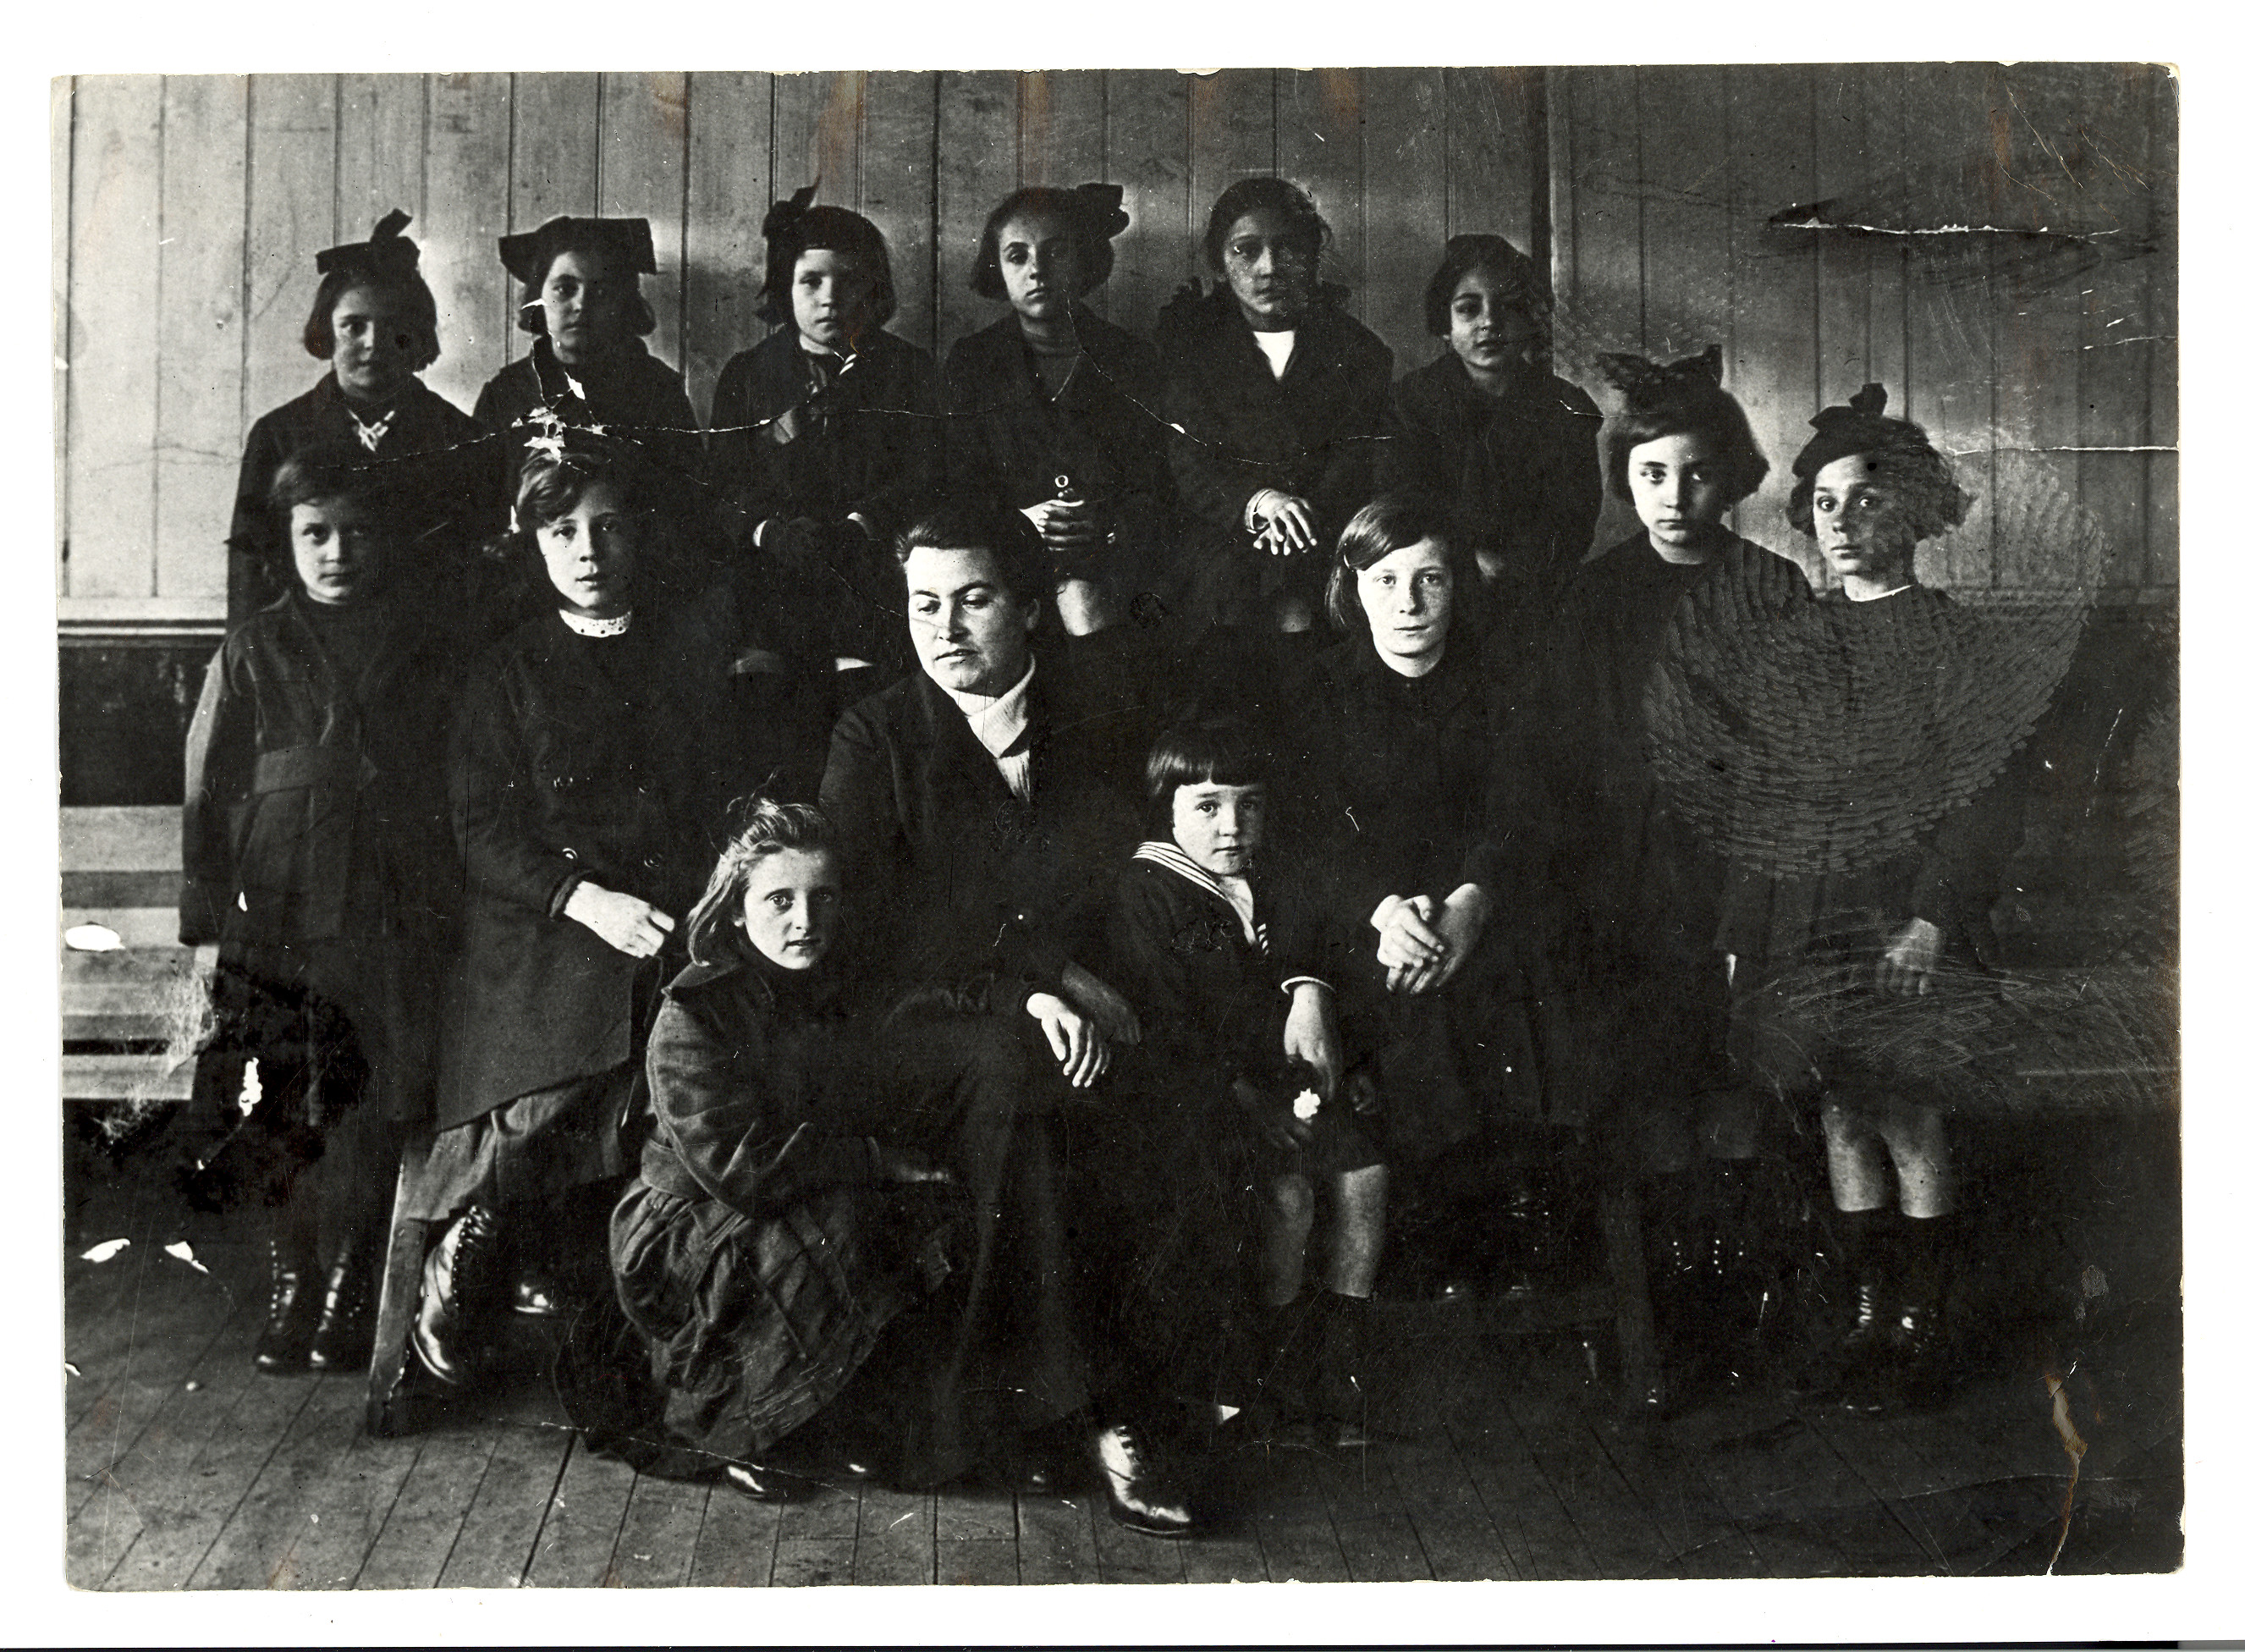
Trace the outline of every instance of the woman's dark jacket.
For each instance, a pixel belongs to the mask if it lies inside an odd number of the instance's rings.
[[[723,803],[740,785],[727,766],[739,748],[724,709],[728,648],[699,611],[645,612],[621,637],[580,637],[551,611],[507,636],[486,657],[462,697],[451,739],[449,769],[452,826],[467,880],[459,956],[450,983],[438,1103],[440,1127],[468,1121],[518,1097],[626,1063],[634,1045],[634,1006],[664,965],[620,953],[561,911],[580,880],[641,897],[682,923],[715,857]]]
[[[286,460],[309,450],[362,459],[390,483],[399,514],[398,527],[412,569],[435,571],[460,561],[506,525],[505,480],[499,456],[481,425],[414,378],[401,394],[385,434],[370,452],[359,436],[359,425],[329,371],[309,391],[270,411],[253,424],[244,449],[228,540],[228,624],[238,625],[293,588],[292,554],[287,526],[268,502],[274,479]]]
[[[1464,881],[1481,885],[1503,911],[1549,830],[1539,791],[1515,752],[1523,728],[1529,674],[1502,627],[1478,636],[1462,622],[1453,626],[1441,661],[1424,676],[1409,679],[1388,666],[1362,634],[1353,636],[1309,660],[1287,690],[1289,776],[1281,806],[1322,851],[1343,935],[1361,942],[1377,907],[1388,895],[1444,898]]]
[[[630,443],[678,490],[669,503],[689,515],[701,509],[705,460],[701,431],[680,373],[648,353],[643,342],[634,337],[600,361],[571,366],[560,363],[546,337],[539,336],[526,356],[503,369],[485,384],[474,408],[474,419],[485,429],[505,436],[505,498],[510,506],[529,440],[538,432],[532,415],[543,407],[572,429],[598,425],[619,440]]]
[[[868,517],[876,540],[895,534],[941,480],[943,457],[940,385],[929,353],[883,330],[868,337],[825,391],[814,396],[814,380],[792,326],[732,357],[721,373],[712,405],[713,458],[716,482],[736,514],[738,537],[744,540],[766,520],[807,519],[830,528],[857,512]],[[775,421],[796,408],[803,411],[783,426]]]
[[[947,475],[951,484],[989,492],[1017,509],[1055,499],[1062,476],[1077,495],[1102,506],[1121,535],[1143,546],[1163,530],[1173,496],[1162,422],[1159,362],[1152,345],[1081,308],[1074,318],[1082,354],[1059,395],[1048,398],[1014,313],[954,344],[946,364]]]
[[[879,914],[885,928],[873,949],[912,961],[908,972],[925,979],[952,979],[993,969],[1049,989],[1099,932],[1107,887],[1138,838],[1142,767],[1149,739],[1136,692],[1110,663],[1055,645],[1042,651],[1028,694],[1032,800],[1020,802],[953,702],[920,670],[850,709],[836,724],[819,802],[844,838],[868,912]]]
[[[1405,376],[1394,386],[1380,468],[1380,490],[1422,492],[1452,506],[1468,537],[1469,548],[1498,555],[1507,575],[1542,599],[1553,598],[1589,550],[1604,497],[1597,447],[1600,415],[1596,405],[1579,387],[1549,374],[1498,400],[1476,391],[1456,354],[1446,351],[1441,360]]]

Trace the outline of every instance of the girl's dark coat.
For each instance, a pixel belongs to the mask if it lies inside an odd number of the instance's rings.
[[[1270,486],[1307,499],[1315,515],[1322,545],[1329,547],[1354,512],[1373,494],[1393,364],[1393,352],[1371,331],[1326,299],[1302,322],[1284,377],[1275,379],[1227,287],[1205,295],[1182,294],[1162,311],[1156,340],[1165,375],[1164,416],[1176,427],[1168,438],[1169,457],[1182,505],[1196,523],[1201,562],[1224,565],[1193,570],[1196,582],[1261,584],[1270,556],[1255,549],[1244,520],[1255,493]]]
[[[952,483],[992,492],[1017,509],[1055,498],[1057,479],[1064,475],[1082,497],[1105,503],[1121,534],[1142,557],[1164,524],[1173,497],[1161,419],[1159,359],[1150,344],[1087,310],[1077,309],[1075,322],[1083,354],[1060,395],[1048,399],[1014,314],[955,343],[946,364],[947,472]]]
[[[449,984],[438,1103],[439,1126],[459,1125],[522,1095],[619,1065],[631,1057],[635,996],[645,997],[660,961],[632,959],[560,912],[582,880],[640,897],[682,922],[714,859],[722,803],[741,787],[727,766],[742,747],[723,708],[728,650],[708,620],[676,610],[645,613],[621,638],[579,637],[551,611],[509,635],[488,655],[460,701],[449,761],[451,821],[468,886],[459,956]]]
[[[766,520],[805,518],[828,527],[860,511],[872,520],[877,538],[892,534],[942,478],[941,395],[934,362],[928,353],[883,330],[872,333],[818,402],[824,417],[788,443],[761,438],[756,430],[805,401],[813,384],[794,329],[789,326],[729,360],[720,377],[712,405],[713,451],[717,484],[732,503],[743,539]]]
[[[1475,390],[1456,354],[1446,351],[1441,360],[1403,377],[1394,386],[1380,474],[1381,491],[1410,490],[1432,495],[1454,507],[1474,549],[1498,554],[1508,576],[1542,597],[1553,597],[1589,549],[1602,506],[1602,487],[1597,445],[1600,415],[1596,404],[1576,385],[1550,375],[1498,401]]]
[[[546,406],[574,428],[598,424],[621,440],[634,443],[651,464],[682,483],[673,507],[689,512],[698,500],[705,462],[701,432],[680,373],[649,353],[642,341],[634,338],[600,363],[565,368],[543,336],[535,338],[530,353],[503,369],[485,384],[473,409],[476,424],[505,437],[504,498],[511,503],[532,431],[523,424],[535,410]]]
[[[385,611],[373,661],[357,683],[347,682],[322,647],[298,592],[253,616],[229,636],[209,665],[187,741],[180,934],[183,946],[220,942],[221,962],[274,962],[274,951],[349,948],[354,1014],[385,1023],[357,1029],[363,1046],[378,1056],[375,1081],[384,1113],[402,1118],[426,1107],[433,1039],[429,1034],[446,922],[458,901],[458,873],[445,832],[440,757],[446,689],[454,674],[442,641],[398,608]]]
[[[272,481],[286,460],[308,450],[363,457],[368,465],[395,475],[400,534],[410,555],[434,568],[457,562],[506,525],[501,459],[480,425],[415,378],[404,391],[378,452],[368,452],[357,437],[356,422],[330,371],[305,393],[261,416],[251,427],[241,462],[229,536],[227,622],[237,625],[293,588],[288,536],[268,504]]]
[[[834,730],[820,804],[844,834],[866,897],[865,911],[885,927],[876,949],[914,959],[912,974],[942,980],[994,968],[1048,988],[1098,932],[1106,887],[1137,840],[1139,777],[1148,739],[1136,695],[1116,670],[1055,646],[1042,652],[1028,696],[1033,803],[1020,803],[953,702],[919,670],[845,711]]]

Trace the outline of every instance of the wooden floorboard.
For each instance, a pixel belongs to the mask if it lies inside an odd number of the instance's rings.
[[[695,1545],[688,1584],[695,1587],[760,1587],[774,1583],[781,1510],[778,1506],[755,1502],[719,1484],[712,1485]]]
[[[600,1457],[584,1447],[580,1438],[572,1450],[546,1517],[524,1583],[526,1587],[596,1587],[608,1585],[618,1540],[636,1477],[628,1465]]]
[[[474,1502],[505,1426],[496,1422],[408,1438],[417,1441],[419,1450],[384,1520],[380,1526],[353,1586],[367,1589],[435,1587],[460,1535],[463,1517]]]
[[[1105,1517],[1090,1494],[1079,1492],[1065,1496],[1022,1498],[1017,1503],[1019,1577],[1021,1583],[1042,1585],[1090,1583],[1098,1581],[1097,1549],[1091,1523]]]
[[[706,1512],[714,1491],[708,1482],[671,1482],[643,1474],[636,1477],[615,1545],[607,1585],[619,1587],[669,1587],[688,1585]]]
[[[572,1437],[566,1430],[503,1424],[474,1497],[459,1525],[458,1536],[437,1580],[441,1587],[520,1587],[570,1452]]]
[[[1631,1579],[1666,1575],[1671,1554],[1664,1535],[1641,1499],[1589,1436],[1579,1411],[1572,1406],[1555,1407],[1529,1427],[1513,1417],[1520,1444],[1577,1532],[1584,1534],[1601,1578]]]
[[[341,1589],[356,1587],[421,1456],[423,1443],[411,1438],[374,1439],[361,1431],[332,1472],[307,1493],[303,1519],[275,1573],[275,1587],[295,1589]],[[356,1378],[349,1386],[356,1398],[363,1394]]]
[[[1349,1581],[1350,1574],[1326,1498],[1318,1451],[1307,1447],[1280,1445],[1265,1454],[1251,1485],[1256,1533],[1271,1581]]]
[[[935,1499],[930,1493],[896,1492],[867,1486],[858,1496],[853,1581],[860,1585],[927,1584],[936,1581]]]
[[[271,1458],[267,1460],[187,1581],[190,1589],[233,1589],[295,1587],[283,1568],[298,1535],[322,1507],[342,1506],[343,1498],[326,1492],[326,1483],[343,1468],[363,1417],[364,1381],[355,1374],[282,1379],[307,1383],[312,1391]]]
[[[987,1537],[939,1538],[933,1544],[934,1581],[942,1585],[993,1586],[1015,1584],[1021,1581],[1017,1546],[1012,1538]]]
[[[152,1485],[180,1472],[253,1383],[261,1381],[237,1336],[222,1326],[207,1331],[194,1325],[182,1328],[165,1356],[141,1360],[119,1371],[98,1402],[64,1437],[69,1508],[74,1520],[102,1485]],[[184,1442],[189,1455],[179,1454]]]
[[[1446,1436],[1387,1446],[1391,1472],[1433,1578],[1448,1581],[1515,1581],[1521,1576],[1465,1465]]]
[[[1507,1415],[1489,1417],[1478,1431],[1452,1435],[1455,1447],[1507,1553],[1525,1580],[1584,1579],[1598,1576],[1595,1558]]]

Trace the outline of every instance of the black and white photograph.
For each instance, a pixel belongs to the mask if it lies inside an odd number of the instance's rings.
[[[51,81],[61,1195],[62,1395],[63,1519],[31,1527],[71,1590],[98,1593],[1735,1580],[2171,1578],[2198,1555],[2185,1535],[2177,70],[2148,61],[1916,61],[1327,68],[65,73]]]

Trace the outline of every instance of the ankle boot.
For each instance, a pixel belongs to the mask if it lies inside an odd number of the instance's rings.
[[[374,1271],[368,1249],[357,1244],[347,1247],[328,1275],[318,1322],[310,1343],[309,1363],[313,1370],[347,1371],[364,1367],[371,1356],[376,1304]]]
[[[254,1354],[254,1368],[263,1374],[276,1375],[302,1370],[306,1366],[319,1307],[316,1255],[303,1243],[275,1237],[268,1241],[270,1286],[266,1319]]]
[[[1369,1300],[1323,1291],[1319,1296],[1323,1319],[1313,1407],[1330,1444],[1357,1447],[1369,1443],[1368,1408],[1364,1353],[1370,1309]]]
[[[441,1381],[456,1384],[465,1380],[482,1361],[492,1308],[505,1287],[506,1256],[498,1215],[488,1207],[472,1203],[448,1227],[424,1261],[421,1304],[412,1332],[413,1346],[424,1366]]]

